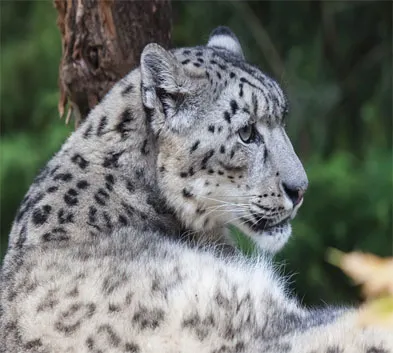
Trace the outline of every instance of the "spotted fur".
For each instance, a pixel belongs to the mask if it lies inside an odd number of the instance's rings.
[[[392,353],[392,337],[381,329],[371,328],[364,330],[356,325],[356,311],[336,308],[306,309],[286,294],[284,286],[272,269],[267,253],[273,253],[282,247],[290,235],[289,223],[300,206],[308,180],[284,130],[287,100],[277,83],[246,62],[238,40],[228,29],[220,27],[213,32],[207,46],[177,49],[169,52],[154,44],[148,45],[141,55],[141,66],[119,81],[36,178],[22,202],[15,219],[9,240],[9,247],[1,271],[0,312],[0,352],[161,352],[245,353],[263,352]],[[235,224],[266,253],[255,259],[245,259],[234,250],[226,226]]]

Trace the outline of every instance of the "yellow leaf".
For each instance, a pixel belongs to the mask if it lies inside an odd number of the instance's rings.
[[[353,279],[356,284],[361,284],[363,293],[367,298],[390,294],[393,295],[393,258],[381,258],[372,254],[367,254],[358,252],[354,252],[346,254],[336,249],[330,249],[328,253],[328,261],[333,264],[341,268],[347,275]]]
[[[373,326],[378,326],[389,329],[393,331],[393,296],[386,296],[368,302],[362,306],[359,312],[358,320],[360,327]]]

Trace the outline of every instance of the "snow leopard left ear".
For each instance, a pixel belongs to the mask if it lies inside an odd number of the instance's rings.
[[[162,96],[176,98],[177,95],[185,93],[184,83],[186,82],[186,77],[183,68],[172,54],[157,44],[153,43],[146,45],[141,55],[141,63],[142,99],[144,105],[148,108],[152,109],[156,107],[158,102]]]
[[[244,60],[244,55],[239,41],[235,34],[227,27],[221,26],[213,30],[209,38],[207,46],[226,50]]]

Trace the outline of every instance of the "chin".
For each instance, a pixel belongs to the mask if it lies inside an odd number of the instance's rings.
[[[292,228],[288,220],[287,222],[262,230],[255,230],[244,224],[240,225],[236,225],[245,235],[252,239],[258,248],[264,251],[269,253],[274,254],[280,251],[290,238],[292,232]]]

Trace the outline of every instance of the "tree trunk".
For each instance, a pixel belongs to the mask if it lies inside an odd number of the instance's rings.
[[[68,102],[69,106],[66,121],[68,123],[72,111],[77,126],[118,80],[139,64],[140,54],[145,45],[151,42],[157,43],[165,47],[169,47],[171,40],[171,5],[169,0],[53,0],[58,13],[57,23],[61,33],[63,52],[59,70],[59,77],[60,97],[58,106],[60,115],[63,116]]]

